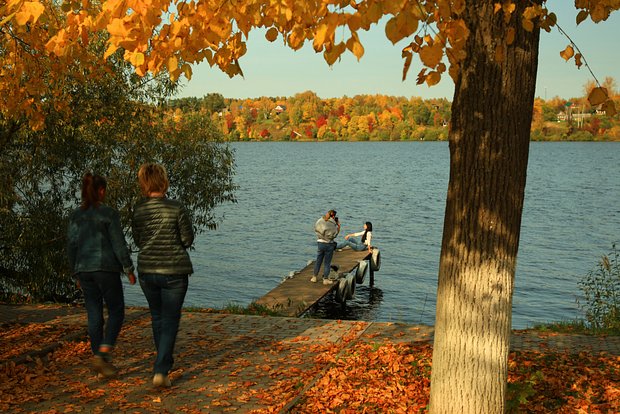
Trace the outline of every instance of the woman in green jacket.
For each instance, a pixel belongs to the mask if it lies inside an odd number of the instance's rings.
[[[166,197],[169,184],[166,171],[162,165],[150,163],[141,166],[138,172],[138,179],[144,199],[137,203],[134,209],[132,224],[133,239],[139,249],[137,265],[140,285],[148,302],[151,314],[153,334],[157,355],[154,365],[153,386],[170,387],[171,383],[168,374],[174,362],[173,353],[181,316],[181,312],[188,285],[188,277],[194,271],[187,250],[194,241],[193,227],[188,213],[181,203]]]

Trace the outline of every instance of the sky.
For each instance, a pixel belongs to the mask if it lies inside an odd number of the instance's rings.
[[[406,39],[394,45],[386,38],[383,24],[365,32],[358,32],[366,52],[359,62],[349,51],[330,68],[321,55],[314,52],[311,42],[307,41],[301,50],[294,51],[284,46],[280,37],[272,44],[264,38],[264,31],[252,31],[248,40],[247,53],[239,61],[245,77],[237,76],[231,79],[217,68],[212,68],[205,62],[194,66],[192,79],[185,83],[176,97],[201,97],[210,93],[218,93],[228,98],[290,97],[305,91],[313,91],[322,99],[363,94],[378,94],[409,97],[416,96],[424,99],[445,98],[452,101],[454,86],[452,79],[446,75],[438,85],[429,88],[426,84],[416,85],[416,77],[422,66],[415,56],[406,80],[402,81],[403,60],[400,52],[411,40]],[[598,80],[602,83],[606,77],[612,77],[620,84],[620,12],[613,14],[607,21],[595,24],[589,19],[576,26],[575,19],[577,13],[571,0],[548,0],[548,7],[557,14],[559,25],[576,44]],[[541,38],[536,96],[547,100],[557,96],[565,99],[584,96],[584,85],[593,78],[586,67],[577,68],[572,60],[567,62],[558,54],[571,42],[554,28],[550,33],[541,30]]]

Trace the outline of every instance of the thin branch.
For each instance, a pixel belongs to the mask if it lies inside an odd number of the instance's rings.
[[[584,55],[576,44],[571,38],[556,22],[555,26],[557,27],[558,31],[568,39],[570,43],[577,51],[581,56],[581,61],[582,59],[583,63],[590,73],[599,87],[601,87],[601,85],[597,78],[594,74]]]

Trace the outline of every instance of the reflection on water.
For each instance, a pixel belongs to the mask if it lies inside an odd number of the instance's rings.
[[[324,319],[345,320],[360,320],[371,321],[376,320],[376,314],[380,305],[383,300],[383,291],[377,287],[371,287],[364,285],[357,285],[354,298],[350,300],[347,300],[345,304],[338,303],[334,298],[335,290],[328,294],[303,316],[307,316]]]

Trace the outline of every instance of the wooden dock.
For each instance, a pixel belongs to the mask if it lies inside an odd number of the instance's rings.
[[[284,316],[299,316],[305,312],[317,302],[333,290],[337,289],[338,283],[337,281],[332,284],[324,285],[321,278],[323,271],[322,267],[317,281],[316,283],[309,281],[313,275],[314,261],[313,261],[292,277],[285,280],[275,288],[259,299],[254,303],[264,306],[273,310]],[[339,268],[338,273],[350,273],[358,267],[360,261],[372,258],[371,255],[367,250],[359,252],[349,249],[341,251],[336,251],[332,260],[332,265],[337,265]]]

